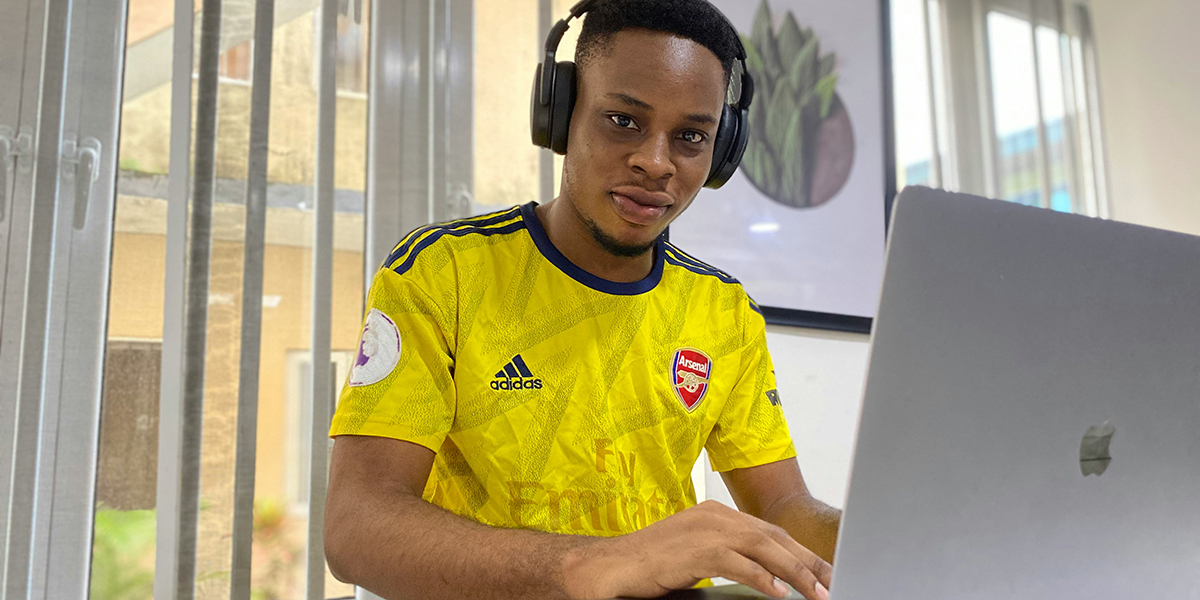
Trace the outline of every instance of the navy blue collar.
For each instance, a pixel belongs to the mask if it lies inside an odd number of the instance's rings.
[[[640,294],[653,290],[661,280],[664,268],[665,256],[664,243],[661,235],[656,241],[654,251],[654,266],[648,276],[638,281],[625,283],[609,281],[594,275],[577,266],[564,256],[552,243],[541,224],[535,212],[536,202],[530,202],[519,207],[528,231],[541,254],[564,273],[580,283],[597,291],[617,295],[633,295]]]

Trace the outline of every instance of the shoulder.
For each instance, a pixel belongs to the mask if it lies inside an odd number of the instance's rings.
[[[741,291],[741,283],[730,274],[720,269],[698,259],[669,242],[665,242],[664,246],[665,250],[664,257],[667,264],[674,266],[696,275],[711,277],[728,287]]]
[[[524,231],[525,225],[519,206],[504,210],[465,219],[433,224],[418,228],[409,233],[397,244],[381,266],[381,271],[390,271],[403,276],[413,269],[419,259],[428,262],[431,258],[436,262],[446,261],[456,252],[479,245],[472,243],[464,244],[463,241],[474,242],[481,238],[509,235]]]
[[[718,294],[750,309],[761,316],[761,309],[745,291],[740,281],[727,272],[701,260],[689,254],[668,241],[664,246],[665,250],[664,255],[666,264],[689,276],[695,277],[704,284],[713,286]]]

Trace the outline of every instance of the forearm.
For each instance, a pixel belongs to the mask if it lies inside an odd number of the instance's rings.
[[[331,568],[339,578],[370,590],[390,600],[454,597],[486,600],[514,598],[567,598],[571,596],[567,579],[563,567],[599,541],[595,538],[489,527],[451,513],[407,493],[371,500],[361,499],[338,506],[331,505],[326,538],[326,552]]]
[[[764,519],[784,529],[799,543],[829,562],[833,562],[836,543],[841,516],[841,511],[831,507],[807,494],[801,494],[781,503],[768,514],[764,515]]]

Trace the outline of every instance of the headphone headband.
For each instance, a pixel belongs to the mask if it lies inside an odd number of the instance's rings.
[[[569,9],[569,13],[567,17],[558,21],[551,29],[547,36],[544,49],[545,53],[542,63],[542,75],[538,101],[544,106],[549,105],[552,93],[553,80],[551,73],[557,60],[556,57],[557,49],[570,25],[571,20],[582,17],[597,0],[581,0]],[[747,55],[739,34],[733,24],[724,14],[717,10],[725,21],[737,42],[735,60],[741,63],[741,91],[737,105],[739,109],[748,110],[754,91],[753,81],[745,64]]]

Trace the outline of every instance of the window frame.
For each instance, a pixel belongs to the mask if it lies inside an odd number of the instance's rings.
[[[929,54],[933,153],[942,157],[941,182],[944,189],[1000,198],[1000,162],[987,17],[993,10],[1032,23],[1031,43],[1034,54],[1034,77],[1038,108],[1038,172],[1040,205],[1050,207],[1051,169],[1044,112],[1044,75],[1041,71],[1037,34],[1041,26],[1051,28],[1067,38],[1059,53],[1065,109],[1064,134],[1070,153],[1068,185],[1072,192],[1072,212],[1106,219],[1109,213],[1104,151],[1095,63],[1095,43],[1090,34],[1088,4],[1079,0],[931,0],[939,4],[926,17],[926,32],[932,31],[931,23],[941,28],[942,38],[928,40],[929,47],[941,42],[944,75],[938,78],[935,57]],[[936,89],[944,89],[944,103],[938,101]]]

